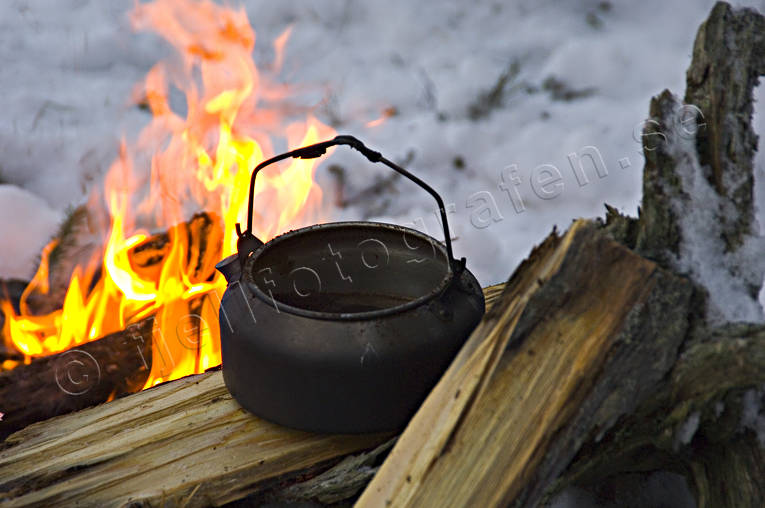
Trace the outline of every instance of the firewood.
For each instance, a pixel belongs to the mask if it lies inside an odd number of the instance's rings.
[[[269,423],[246,412],[232,398],[224,386],[221,371],[214,371],[177,380],[99,406],[30,426],[8,438],[0,455],[0,504],[7,506],[56,505],[105,506],[204,506],[217,505],[256,493],[268,493],[283,484],[292,484],[330,468],[343,456],[375,447],[389,440],[391,435],[321,435],[292,430]]]
[[[153,235],[130,249],[128,256],[131,262],[131,267],[138,275],[149,280],[158,280],[164,259],[170,251],[171,245],[171,235],[185,235],[184,241],[189,245],[185,262],[190,269],[190,280],[197,282],[205,281],[213,274],[214,264],[223,257],[221,253],[223,236],[222,223],[216,213],[202,212],[194,215],[188,221],[173,227],[167,232]]]
[[[242,410],[226,390],[219,370],[166,383],[111,402],[29,426],[7,438],[0,453],[0,503],[16,506],[44,503],[79,503],[96,506],[120,505],[128,502],[148,505],[185,503],[189,506],[205,506],[244,498],[278,501],[322,500],[333,502],[351,497],[368,482],[376,469],[370,464],[390,449],[390,435],[328,436],[295,431],[263,421]],[[503,285],[484,289],[488,308],[500,296]],[[362,455],[347,455],[380,446]],[[98,345],[106,338],[89,344]]]
[[[8,300],[17,310],[19,301],[27,282],[16,279],[0,279],[0,299]],[[12,344],[4,337],[3,330],[5,319],[4,313],[0,309],[0,372],[5,369],[1,367],[6,360],[10,360],[15,363],[23,361],[23,355],[15,350]]]

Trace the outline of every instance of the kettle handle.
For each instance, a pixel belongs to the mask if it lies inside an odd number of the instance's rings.
[[[369,160],[374,163],[381,162],[412,181],[431,194],[438,204],[443,226],[444,236],[450,267],[456,268],[458,272],[465,264],[464,257],[457,263],[453,256],[451,240],[447,218],[443,201],[439,194],[431,187],[419,178],[393,162],[383,157],[381,153],[370,149],[355,137],[348,135],[338,135],[334,139],[310,145],[290,151],[263,161],[254,168],[250,181],[247,220],[247,228],[244,232],[240,232],[240,224],[236,225],[240,243],[253,239],[252,228],[254,197],[255,184],[257,173],[268,165],[291,157],[305,159],[317,158],[326,153],[327,148],[337,145],[347,145],[359,151]]]

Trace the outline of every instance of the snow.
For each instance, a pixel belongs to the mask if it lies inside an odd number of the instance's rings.
[[[272,41],[289,26],[293,27],[280,80],[300,88],[304,104],[318,104],[316,115],[342,133],[354,134],[395,161],[408,160],[407,167],[433,185],[454,208],[450,215],[456,255],[468,257],[468,265],[484,285],[505,280],[516,265],[555,225],[564,230],[573,218],[603,216],[603,202],[635,215],[641,191],[642,156],[638,139],[650,97],[667,88],[682,94],[695,31],[713,5],[713,0],[647,1],[643,2],[575,0],[565,3],[533,0],[456,2],[330,2],[294,3],[259,0],[243,2],[257,35],[255,57],[259,65],[273,61]],[[67,206],[84,202],[92,188],[98,189],[122,137],[133,139],[149,117],[130,103],[131,89],[169,49],[154,34],[133,34],[126,16],[133,3],[90,0],[10,0],[0,3],[0,56],[4,62],[1,74],[0,171],[3,180],[37,196],[47,204],[18,214],[16,200],[2,197],[0,211],[4,217],[18,217],[24,240],[6,229],[0,249],[0,277],[29,277],[28,269]],[[343,209],[335,207],[328,189],[325,217],[332,220],[367,218],[417,226],[440,238],[439,225],[430,198],[400,178],[392,192]],[[346,195],[354,195],[385,174],[385,168],[366,165],[356,152],[338,149],[328,162],[347,168]],[[510,74],[502,100],[484,115],[471,114],[504,73]],[[580,155],[588,181],[581,186],[569,156],[596,149],[602,158],[602,167]],[[397,113],[377,127],[364,126],[391,106]],[[323,164],[316,178],[330,190],[335,182]],[[517,184],[507,179],[507,168],[514,165]],[[764,1],[746,3],[765,10]]]
[[[0,202],[4,211],[3,216],[4,220],[0,220],[0,238],[5,240],[0,251],[0,264],[3,268],[3,275],[7,277],[27,277],[34,269],[34,256],[39,252],[56,229],[57,224],[60,219],[60,214],[49,206],[42,198],[28,191],[14,185],[0,184]]]

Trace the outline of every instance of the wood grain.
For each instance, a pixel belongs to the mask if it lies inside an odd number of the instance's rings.
[[[684,329],[674,330],[658,341],[649,321],[684,316],[691,293],[689,284],[660,270],[656,265],[607,238],[591,224],[579,220],[563,238],[549,237],[517,271],[497,303],[477,329],[405,430],[383,466],[359,499],[359,507],[401,506],[535,506],[546,487],[559,475],[595,427],[628,411],[630,398],[638,399],[647,392],[633,384],[620,386],[613,374],[639,377],[648,352],[644,347],[656,347],[670,359],[682,340]],[[676,288],[678,299],[661,316],[662,305],[651,303],[662,291],[671,295]],[[673,363],[661,363],[656,375],[645,373],[645,383],[649,388]],[[637,332],[644,324],[652,336],[641,338]]]
[[[5,506],[62,505],[94,506],[151,505],[157,504],[193,506],[219,505],[270,487],[273,482],[290,474],[332,461],[353,452],[374,447],[388,439],[390,435],[321,435],[295,431],[269,423],[246,412],[230,396],[223,383],[222,372],[214,371],[170,382],[109,403],[33,425],[9,437],[0,456],[0,502]]]

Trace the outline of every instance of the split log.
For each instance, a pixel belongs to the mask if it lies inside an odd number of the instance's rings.
[[[629,474],[660,470],[673,472],[685,477],[699,507],[765,507],[765,451],[756,434],[756,421],[746,422],[746,412],[757,418],[757,401],[745,402],[748,397],[763,397],[756,389],[765,383],[765,325],[735,324],[708,330],[703,336],[687,337],[681,353],[670,373],[655,389],[655,394],[643,402],[598,441],[585,444],[558,484],[576,484],[594,493],[596,497],[605,497],[603,491]],[[765,400],[760,400],[759,407],[765,407]]]
[[[55,355],[41,358],[28,365],[21,365],[9,371],[0,372],[0,411],[3,415],[0,425],[0,442],[12,433],[33,423],[96,405],[141,389],[148,379],[152,358],[152,337],[153,319],[147,319],[124,330]]]
[[[254,417],[239,406],[225,388],[220,370],[177,380],[89,409],[30,426],[8,438],[0,455],[0,502],[5,506],[58,505],[101,506],[206,506],[222,504],[256,492],[265,493],[287,483],[293,483],[305,476],[313,476],[337,463],[340,458],[351,453],[376,447],[390,439],[391,435],[322,435],[290,430]]]
[[[452,506],[538,506],[569,485],[585,490],[597,502],[612,502],[608,493],[655,470],[683,475],[699,507],[765,507],[765,453],[761,426],[765,418],[765,328],[757,298],[765,272],[764,242],[754,227],[752,156],[757,142],[750,125],[752,89],[765,70],[765,17],[749,9],[734,10],[721,1],[699,30],[688,75],[687,106],[667,90],[651,102],[651,119],[644,132],[645,171],[643,205],[639,219],[623,217],[610,208],[603,229],[577,222],[562,240],[552,236],[516,271],[499,303],[478,328],[418,412],[358,502],[359,506],[447,505]]]
[[[533,506],[540,500],[545,488],[564,470],[584,441],[604,432],[619,418],[632,412],[639,402],[652,395],[656,385],[670,371],[687,327],[686,316],[692,292],[691,284],[607,238],[595,225],[582,221],[575,223],[563,238],[552,235],[515,271],[498,303],[479,325],[435,389],[430,394],[359,501],[359,506],[504,506],[514,502],[517,506]]]

